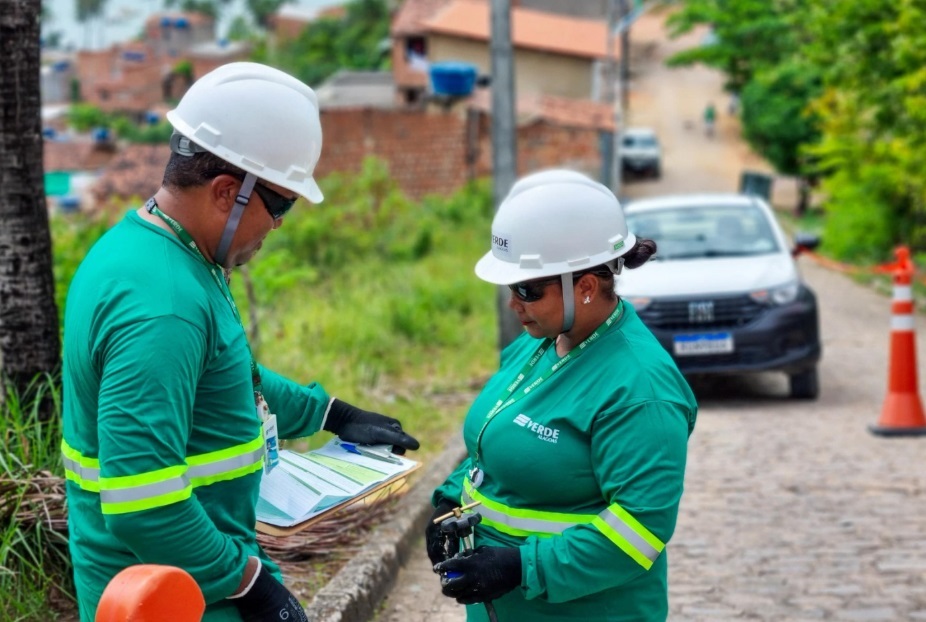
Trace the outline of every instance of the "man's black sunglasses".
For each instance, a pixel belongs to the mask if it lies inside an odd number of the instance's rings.
[[[521,282],[508,285],[509,288],[516,297],[523,302],[531,303],[542,299],[545,294],[546,289],[550,284],[561,282],[560,275],[555,277]],[[574,284],[585,274],[590,273],[605,278],[612,276],[610,270],[597,269],[574,273],[573,278]]]
[[[298,196],[291,198],[286,197],[270,188],[259,183],[255,183],[252,190],[260,197],[266,209],[274,220],[282,218],[293,206],[297,200]],[[243,182],[244,177],[238,174],[226,171],[210,171],[210,177],[215,177],[222,174],[229,175]]]
[[[275,220],[282,218],[293,206],[298,198],[298,196],[290,198],[286,197],[272,189],[257,182],[254,186],[253,191],[256,192],[263,202],[265,207],[270,215]]]

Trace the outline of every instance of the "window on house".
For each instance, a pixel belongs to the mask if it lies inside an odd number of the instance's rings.
[[[426,39],[423,37],[417,36],[415,37],[409,37],[406,42],[406,58],[410,60],[414,56],[426,58],[427,54],[427,50]]]

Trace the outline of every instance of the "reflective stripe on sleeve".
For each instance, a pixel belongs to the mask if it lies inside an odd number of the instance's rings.
[[[466,478],[462,498],[463,505],[477,501],[481,504],[477,510],[482,516],[482,523],[506,534],[524,537],[532,536],[547,537],[559,534],[571,527],[581,524],[591,524],[620,549],[648,571],[664,548],[663,543],[625,510],[615,503],[596,515],[563,513],[519,509],[510,507],[493,500],[478,492]]]
[[[261,435],[247,443],[222,450],[188,457],[186,461],[189,466],[187,476],[194,487],[235,479],[254,472],[263,468],[264,443]]]
[[[103,514],[119,514],[152,509],[172,504],[190,498],[193,489],[186,476],[187,465],[180,465],[165,468],[150,472],[134,475],[100,478],[100,493],[101,509]]]
[[[625,510],[616,503],[608,507],[594,519],[593,525],[619,548],[647,570],[650,568],[664,548],[664,544]]]
[[[92,492],[99,492],[99,459],[85,458],[78,452],[72,448],[62,439],[61,447],[66,479],[72,481],[83,489]]]
[[[185,464],[167,467],[150,472],[113,477],[100,477],[99,459],[85,457],[62,440],[62,448],[66,477],[85,491],[99,493],[102,514],[117,514],[154,509],[186,500],[192,495],[193,488],[236,479],[261,470],[263,466],[263,439],[260,435],[252,441],[218,451],[187,457]]]
[[[482,516],[482,522],[505,534],[525,537],[530,536],[547,537],[560,534],[564,530],[579,524],[592,523],[596,515],[549,512],[512,508],[488,498],[475,490],[468,479],[464,483],[463,504],[477,501],[481,504],[476,511]]]

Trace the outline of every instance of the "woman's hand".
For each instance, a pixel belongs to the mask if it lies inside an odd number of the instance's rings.
[[[495,600],[519,586],[521,582],[522,566],[519,548],[482,546],[475,549],[471,554],[452,558],[436,565],[435,570],[441,574],[442,593],[466,605]]]
[[[428,521],[425,532],[426,546],[428,556],[434,566],[451,558],[459,550],[459,544],[456,538],[449,534],[441,531],[440,524],[434,524],[434,519],[450,513],[457,505],[442,498]]]

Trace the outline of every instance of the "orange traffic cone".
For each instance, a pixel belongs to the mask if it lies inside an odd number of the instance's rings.
[[[890,267],[893,277],[893,292],[888,393],[884,402],[881,415],[877,425],[868,427],[873,434],[887,436],[926,435],[926,421],[918,390],[918,385],[912,290],[914,267],[907,247],[901,247],[895,250],[897,262]]]
[[[189,574],[180,568],[158,565],[135,565],[122,570],[109,583],[103,593],[97,609],[95,622],[200,622],[205,610],[205,602],[199,586]]]

